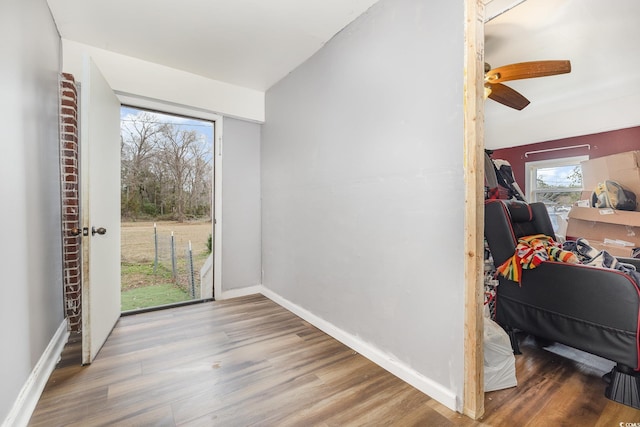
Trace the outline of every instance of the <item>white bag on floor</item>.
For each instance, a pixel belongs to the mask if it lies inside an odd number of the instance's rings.
[[[486,392],[498,390],[516,386],[517,382],[515,368],[515,359],[508,334],[494,321],[486,317],[484,319],[484,387]]]

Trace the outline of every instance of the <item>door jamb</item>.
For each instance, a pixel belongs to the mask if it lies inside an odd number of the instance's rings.
[[[222,293],[222,176],[223,116],[206,110],[186,106],[178,104],[130,94],[118,91],[114,91],[123,105],[180,115],[206,120],[214,122],[214,136],[213,140],[214,162],[214,171],[212,191],[213,203],[213,235],[212,248],[214,256],[213,263],[213,299],[220,298]]]

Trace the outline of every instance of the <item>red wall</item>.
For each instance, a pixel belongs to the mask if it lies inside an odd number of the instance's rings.
[[[627,151],[640,150],[640,126],[619,130],[549,141],[509,148],[495,150],[491,158],[507,160],[511,164],[516,181],[523,190],[525,185],[525,162],[544,160],[568,157],[586,155],[591,159]],[[529,154],[525,158],[525,153],[533,151],[564,147],[569,147],[587,144],[591,147],[570,148],[547,152]]]

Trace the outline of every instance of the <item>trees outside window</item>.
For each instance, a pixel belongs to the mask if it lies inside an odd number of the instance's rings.
[[[154,218],[181,220],[211,216],[212,165],[212,145],[213,123],[199,120],[182,118],[123,107],[121,131],[121,148],[122,172],[121,181],[122,217],[127,219]]]

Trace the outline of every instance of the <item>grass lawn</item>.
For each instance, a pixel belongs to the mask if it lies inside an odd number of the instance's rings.
[[[154,223],[150,222],[122,222],[121,235],[121,310],[126,311],[191,300],[190,291],[192,285],[194,295],[200,296],[200,269],[208,257],[207,242],[212,230],[211,221],[201,221],[180,223],[168,221]],[[186,249],[192,243],[192,253],[194,280],[193,284],[187,262]],[[175,242],[175,264],[171,261],[170,240]],[[175,278],[172,269],[174,264],[176,268]],[[154,260],[159,261],[156,266]]]
[[[130,289],[121,293],[121,311],[125,311],[168,304],[187,300],[191,299],[190,295],[175,285],[170,284],[164,284],[150,285],[142,287]]]

